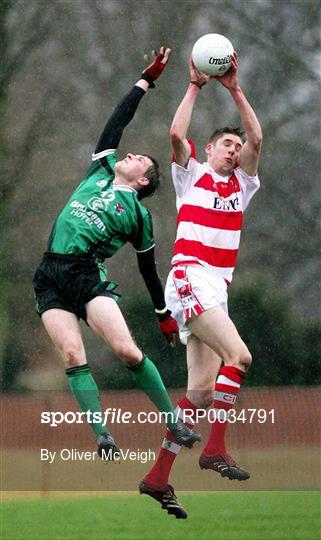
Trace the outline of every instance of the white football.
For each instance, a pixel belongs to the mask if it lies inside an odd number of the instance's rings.
[[[210,76],[222,76],[231,66],[231,61],[234,50],[232,43],[224,36],[219,34],[212,33],[200,37],[195,43],[192,52],[192,56],[193,62],[197,69],[203,73]]]

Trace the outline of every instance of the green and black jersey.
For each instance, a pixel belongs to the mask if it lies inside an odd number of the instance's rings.
[[[86,176],[74,192],[56,219],[48,244],[48,251],[54,253],[80,255],[89,255],[99,260],[112,257],[126,242],[131,242],[137,252],[145,252],[154,246],[153,231],[151,216],[149,212],[138,200],[136,190],[126,185],[117,185],[113,183],[114,177],[114,168],[116,161],[116,150],[110,149],[94,155],[92,164]]]
[[[137,191],[127,185],[114,185],[116,156],[116,151],[124,129],[132,119],[145,91],[136,84],[116,107],[108,120],[96,146],[93,161],[86,176],[74,192],[57,217],[49,239],[47,250],[34,278],[34,283],[39,315],[48,309],[55,308],[65,309],[84,317],[86,303],[97,294],[111,296],[110,287],[115,285],[106,281],[107,273],[102,261],[113,256],[126,242],[130,242],[136,250],[138,266],[156,309],[163,310],[165,305],[163,289],[157,271],[155,260],[152,221],[148,210],[139,202]]]

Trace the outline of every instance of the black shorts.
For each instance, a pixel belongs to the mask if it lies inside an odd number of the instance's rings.
[[[73,313],[79,318],[86,320],[86,304],[91,300],[97,296],[106,296],[118,301],[120,297],[118,294],[113,292],[117,284],[106,280],[107,271],[103,265],[91,258],[51,253],[45,253],[42,262],[36,270],[33,280],[36,302],[36,310],[39,315],[52,308],[59,308]]]

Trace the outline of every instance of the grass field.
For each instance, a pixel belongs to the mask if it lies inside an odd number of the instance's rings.
[[[71,497],[3,501],[1,509],[1,540],[106,540],[170,540],[320,540],[320,493],[303,491],[294,492],[284,491],[280,492],[221,492],[185,493],[178,495],[189,515],[187,520],[177,520],[160,509],[158,503],[147,497],[134,494],[79,498]]]

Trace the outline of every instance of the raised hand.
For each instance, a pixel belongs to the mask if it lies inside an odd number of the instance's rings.
[[[200,88],[207,83],[210,79],[210,77],[199,71],[195,66],[192,59],[191,55],[189,59],[189,64],[190,78],[191,82],[195,84]]]
[[[142,79],[146,80],[149,84],[152,89],[155,86],[154,81],[159,78],[159,77],[165,68],[168,62],[171,53],[171,49],[166,47],[162,46],[158,52],[155,50],[152,51],[152,59],[146,53],[144,56],[145,60],[151,64],[143,71],[142,75]]]
[[[213,77],[217,80],[226,88],[229,90],[235,90],[237,89],[239,85],[238,80],[238,56],[236,52],[234,52],[232,58],[232,64],[229,70],[222,75],[223,76]]]

